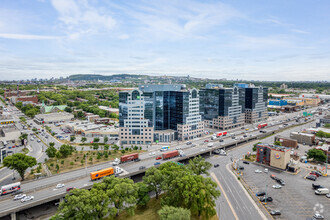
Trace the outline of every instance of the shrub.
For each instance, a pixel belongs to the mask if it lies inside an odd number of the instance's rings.
[[[55,165],[52,163],[50,163],[50,166],[53,167]]]
[[[61,164],[63,165],[64,164],[64,160],[61,160]]]
[[[121,153],[124,154],[125,152],[125,150],[121,150]]]
[[[74,164],[73,160],[71,163],[70,161],[70,165],[73,166]]]

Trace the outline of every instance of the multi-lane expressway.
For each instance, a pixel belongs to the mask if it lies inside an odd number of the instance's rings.
[[[83,169],[77,170],[53,176],[35,181],[33,181],[22,184],[22,190],[23,192],[34,196],[34,200],[25,203],[21,203],[17,201],[12,201],[11,198],[5,197],[0,201],[0,217],[13,213],[50,201],[63,197],[66,193],[65,188],[67,187],[90,188],[93,183],[90,181],[89,174],[90,172],[101,168],[105,168],[111,166],[110,162]],[[232,147],[255,139],[261,135],[265,136],[279,130],[279,125],[266,128],[267,134],[262,134],[258,131],[250,131],[247,138],[240,140],[235,140],[230,137],[226,137],[222,143],[217,140],[213,141],[213,147],[207,147],[207,143],[204,144],[204,139],[201,139],[194,142],[197,146],[192,147],[183,143],[177,147],[182,147],[187,158],[202,154],[207,154],[217,148]],[[122,177],[131,176],[145,171],[138,170],[140,166],[144,166],[147,168],[152,167],[156,161],[154,156],[150,156],[149,153],[144,153],[140,155],[141,161],[139,162],[131,162],[126,164],[122,164],[121,167],[128,173]],[[57,183],[65,183],[66,187],[61,189],[56,190],[55,187]],[[289,126],[298,124],[294,119],[288,122]],[[186,158],[175,158],[175,161],[184,159]],[[238,135],[239,139],[243,135]]]

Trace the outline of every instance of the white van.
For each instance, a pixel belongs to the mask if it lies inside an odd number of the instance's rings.
[[[328,194],[329,193],[329,189],[325,188],[320,188],[316,190],[315,189],[315,194],[320,195]]]

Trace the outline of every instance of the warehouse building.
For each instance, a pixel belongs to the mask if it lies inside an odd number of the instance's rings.
[[[34,119],[34,121],[38,124],[49,124],[62,123],[68,121],[70,121],[74,119],[74,115],[70,113],[64,112],[58,112],[58,113],[40,114],[36,115]]]

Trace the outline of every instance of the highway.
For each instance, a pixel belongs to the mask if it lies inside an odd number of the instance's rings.
[[[97,165],[93,167],[88,167],[85,171],[85,169],[76,170],[71,172],[56,175],[36,181],[33,181],[22,184],[22,191],[29,195],[33,195],[36,199],[23,204],[17,201],[13,201],[10,199],[3,199],[0,203],[0,216],[6,215],[16,209],[23,209],[27,207],[26,205],[40,204],[44,200],[57,195],[64,195],[66,187],[76,187],[78,188],[87,187],[93,184],[88,176],[89,172],[94,171],[100,168],[105,168],[111,166],[110,161],[109,163]],[[202,138],[201,140],[194,141],[195,147],[190,147],[190,145],[182,144],[181,147],[186,155],[191,155],[203,153],[207,153],[209,150],[220,147],[224,145],[240,142],[229,137],[225,137],[223,142],[213,141],[214,144],[212,148],[207,147]],[[135,162],[119,165],[128,173],[138,172],[140,166],[144,166],[148,168],[153,166],[156,161],[154,156],[150,156],[146,153],[140,155],[141,161],[137,163]],[[221,177],[219,181],[223,183],[226,191],[230,192],[233,188],[230,182],[223,182],[226,178],[230,179],[234,177]],[[278,125],[264,129],[269,132],[278,130]],[[57,190],[55,187],[59,183],[65,183],[65,187]],[[259,130],[248,133],[254,135],[260,135]],[[290,124],[296,124],[295,120],[287,123]],[[241,207],[238,203],[234,207]],[[228,160],[229,157],[222,157]],[[177,160],[180,158],[176,158],[173,160]],[[217,174],[218,170],[214,172]]]

